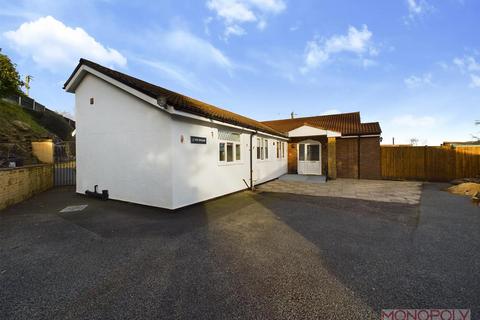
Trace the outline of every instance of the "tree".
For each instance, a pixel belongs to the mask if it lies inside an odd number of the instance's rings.
[[[419,139],[417,138],[411,138],[410,140],[410,144],[413,146],[417,146],[419,141]]]
[[[5,97],[12,94],[21,93],[20,88],[23,84],[21,80],[20,81],[20,76],[16,69],[16,65],[11,62],[10,58],[6,55],[2,54],[0,48],[0,98]]]

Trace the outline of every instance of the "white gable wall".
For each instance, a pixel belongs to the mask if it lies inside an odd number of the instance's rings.
[[[307,125],[305,125],[290,131],[288,134],[289,137],[300,137],[317,136],[326,135],[329,137],[340,137],[341,133],[331,131],[318,128]]]
[[[87,190],[93,190],[94,185],[98,184],[100,190],[105,189],[109,191],[110,198],[114,199],[167,208],[172,208],[172,167],[171,158],[172,126],[171,115],[92,75],[87,74],[75,91],[76,110],[77,180],[77,192],[83,193]],[[90,98],[94,98],[94,105],[90,105]]]

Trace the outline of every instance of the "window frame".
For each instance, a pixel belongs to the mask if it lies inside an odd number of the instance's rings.
[[[257,155],[257,160],[261,160],[261,138],[258,138],[257,136],[257,143],[256,147]]]
[[[243,153],[242,137],[241,133],[233,131],[230,133],[239,135],[239,141],[236,141],[221,139],[218,136],[217,143],[217,163],[222,166],[227,165],[236,165],[244,163],[243,162],[242,152]],[[222,144],[223,146],[223,160],[221,160],[220,155]],[[231,160],[229,160],[229,144],[231,147]],[[238,148],[240,159],[237,158],[237,147]]]
[[[264,139],[265,143],[265,150],[264,148],[265,154],[265,160],[268,160],[269,158],[269,149],[268,147],[269,141],[268,139]]]

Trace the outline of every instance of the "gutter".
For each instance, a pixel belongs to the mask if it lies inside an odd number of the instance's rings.
[[[176,110],[173,106],[169,105],[165,107],[161,106],[168,112],[173,115],[176,115],[193,119],[201,121],[220,125],[230,127],[257,134],[259,133],[263,135],[287,141],[290,139],[284,136],[270,134],[265,132],[252,129],[235,125],[220,121],[196,115],[181,111]]]

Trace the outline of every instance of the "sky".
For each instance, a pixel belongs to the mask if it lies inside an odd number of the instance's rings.
[[[464,141],[479,133],[480,126],[475,126],[475,120],[480,120],[480,1],[476,0],[349,0],[194,0],[125,1],[103,0],[94,1],[0,0],[0,47],[16,64],[21,76],[32,75],[30,96],[52,109],[74,114],[74,95],[64,92],[63,85],[82,56],[103,65],[257,120],[287,119],[293,111],[296,117],[359,111],[363,122],[380,121],[384,143],[407,143],[416,138],[420,145],[437,145],[445,141]]]

